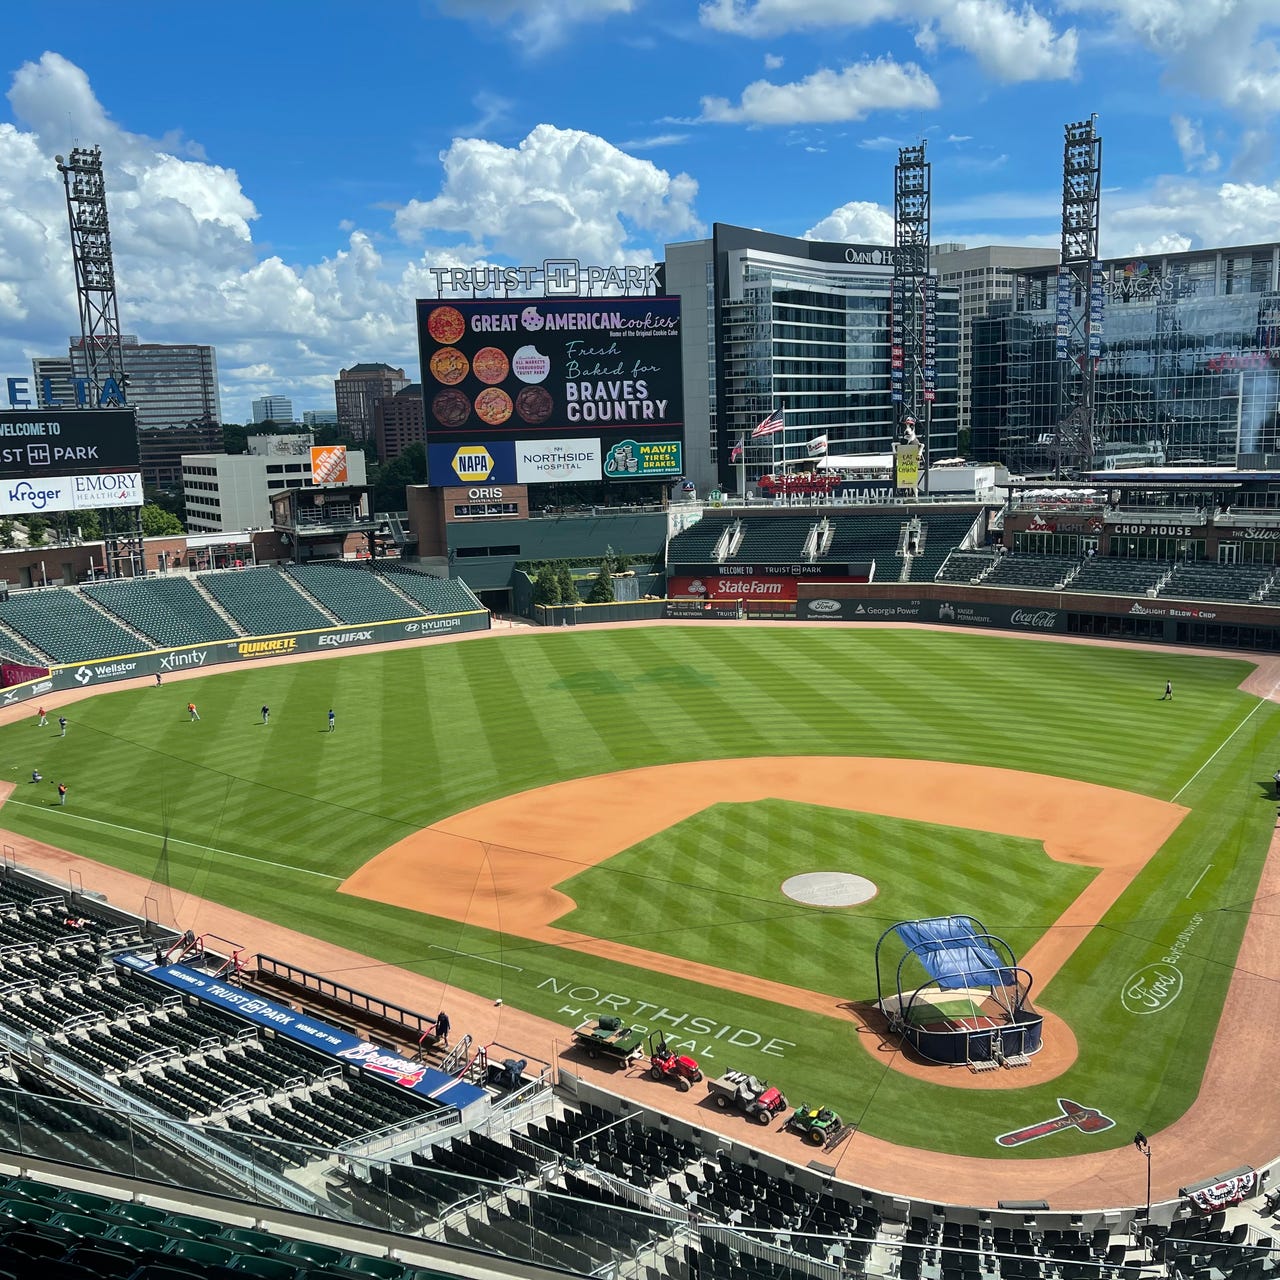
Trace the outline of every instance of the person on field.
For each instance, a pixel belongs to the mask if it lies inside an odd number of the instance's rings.
[[[155,672],[155,684],[157,688],[162,686],[162,672]]]
[[[67,788],[64,783],[59,783],[57,788],[59,799],[58,803],[62,806],[66,805]]]
[[[198,721],[200,718],[198,711],[194,702],[190,702],[187,704],[187,708],[189,715],[189,721]]]
[[[38,727],[42,727],[48,724],[47,714],[45,709],[42,705],[38,711]]]
[[[446,1011],[442,1010],[438,1013],[435,1023],[435,1033],[439,1038],[441,1046],[447,1049],[449,1045],[449,1036],[451,1028],[451,1023]]]
[[[66,736],[67,728],[67,720],[65,716],[60,716],[58,721],[60,728],[60,736]]]
[[[1165,688],[1161,700],[1173,700],[1173,695],[1171,680],[1166,680]]]
[[[1278,769],[1273,776],[1273,780],[1275,785],[1276,797],[1280,800],[1280,769]]]
[[[265,724],[269,723],[270,708],[264,704],[261,709],[262,723]]]
[[[335,713],[333,709],[328,710],[328,732],[333,733],[335,730]]]
[[[42,781],[42,774],[37,770],[32,770],[32,784],[38,783]],[[1280,788],[1280,778],[1278,778],[1278,788]]]

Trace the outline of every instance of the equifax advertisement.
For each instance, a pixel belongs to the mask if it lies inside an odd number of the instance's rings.
[[[683,444],[680,298],[670,297],[618,298],[525,298],[467,301],[418,301],[418,326],[428,445],[499,439],[571,442],[603,432],[623,431],[637,444],[653,440]],[[622,458],[622,474],[630,474],[630,458]]]

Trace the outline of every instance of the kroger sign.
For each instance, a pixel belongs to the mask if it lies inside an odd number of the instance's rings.
[[[122,472],[103,475],[40,478],[34,481],[25,479],[0,482],[0,516],[43,514],[63,511],[140,506],[143,502],[142,476],[137,472]]]

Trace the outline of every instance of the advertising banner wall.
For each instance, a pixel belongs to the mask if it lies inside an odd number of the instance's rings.
[[[137,472],[55,477],[51,476],[0,481],[0,516],[25,515],[91,509],[142,506],[144,499],[141,473]]]
[[[847,599],[818,597],[799,601],[798,616],[803,619],[832,621],[925,622],[1049,632],[1066,632],[1068,610],[977,602],[971,604],[955,600],[921,599]]]
[[[462,1109],[488,1098],[484,1090],[420,1062],[412,1061],[295,1009],[215,978],[212,974],[181,965],[158,964],[138,953],[116,956],[116,963],[141,973],[160,984],[226,1010],[341,1063],[357,1065],[381,1079],[441,1103]]]
[[[282,657],[298,653],[334,652],[349,648],[489,629],[491,617],[486,609],[470,613],[448,614],[397,621],[262,637],[245,637],[199,645],[122,656],[107,660],[67,664],[54,667],[46,678],[2,689],[0,707],[64,689],[86,688],[128,679],[215,666],[226,663]]]
[[[534,441],[520,440],[515,441],[516,469],[516,481],[523,483],[599,480],[602,474],[600,444],[599,438],[578,438]]]
[[[135,415],[132,409],[65,410],[0,410],[0,479],[74,475],[111,470],[127,472],[138,469],[140,462]]]
[[[683,474],[683,446],[681,440],[645,441],[625,438],[608,444],[603,466],[604,475],[610,479],[644,479],[665,477],[677,478]]]
[[[346,446],[334,445],[332,446],[311,446],[309,450],[313,484],[349,483],[349,473]]]
[[[516,484],[515,446],[513,441],[498,441],[488,440],[457,444],[429,444],[427,448],[429,485],[436,487],[452,487],[460,485],[491,484]]]
[[[527,442],[580,441],[591,432],[620,432],[635,442],[684,443],[679,297],[591,298],[522,298],[449,302],[419,301],[417,305],[422,378],[428,446],[511,439]]]

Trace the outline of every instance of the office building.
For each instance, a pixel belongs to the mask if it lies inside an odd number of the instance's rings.
[[[337,424],[344,433],[359,441],[369,439],[374,433],[374,410],[378,399],[393,395],[408,385],[404,370],[379,363],[361,363],[341,371],[335,385]]]
[[[290,435],[249,437],[249,453],[237,455],[218,453],[189,454],[182,458],[182,476],[187,528],[193,532],[235,532],[272,526],[270,496],[277,491],[313,484],[310,450],[312,438],[308,432]],[[366,483],[365,457],[359,450],[347,454],[348,483],[358,485]]]
[[[135,410],[139,429],[182,426],[195,422],[221,422],[221,415],[215,349],[209,345],[140,343],[135,335],[121,335],[121,351],[127,405]],[[70,362],[73,379],[87,379],[87,366],[81,337],[70,339]]]
[[[184,455],[196,453],[221,452],[224,440],[223,429],[220,423],[211,422],[165,428],[149,428],[139,431],[140,468],[142,473],[144,486],[176,493],[182,490],[182,459]]]
[[[389,397],[384,397],[376,402],[374,416],[374,434],[379,462],[386,463],[395,460],[411,443],[425,444],[425,415],[421,383],[412,383]]]
[[[78,403],[73,374],[71,358],[67,357],[36,357],[32,359],[33,373],[33,383],[36,405],[41,408],[62,407],[76,407]]]
[[[1101,261],[1103,308],[1101,348],[1095,374],[1093,424],[1096,466],[1122,465],[1128,462],[1256,466],[1280,464],[1280,429],[1277,386],[1280,381],[1280,243]],[[1012,299],[996,314],[974,320],[972,453],[975,458],[1007,461],[1013,469],[1031,473],[1051,466],[1051,441],[1066,397],[1080,374],[1075,362],[1060,358],[1056,340],[1057,281],[1054,267],[1039,267],[1017,273]],[[1076,294],[1068,304],[1076,316],[1089,302]]]
[[[289,397],[280,395],[269,395],[251,401],[252,423],[272,422],[290,424],[294,422],[294,414],[292,401]]]
[[[710,239],[666,246],[666,291],[681,295],[687,476],[701,488],[737,489],[739,468],[730,461],[734,442],[744,436],[746,487],[777,467],[806,465],[823,436],[828,456],[886,455],[895,441],[895,406],[891,396],[890,300],[893,271],[891,247],[802,240],[716,223]],[[954,288],[939,288],[936,321],[936,395],[928,425],[931,457],[936,460],[956,453],[957,407],[958,294]],[[751,429],[779,407],[785,409],[785,430],[753,442]]]
[[[322,410],[305,410],[302,415],[303,425],[308,427],[331,426],[337,427],[338,419],[336,409],[324,409]]]
[[[957,424],[960,441],[967,441],[971,424],[971,385],[973,321],[986,315],[991,305],[1011,302],[1016,271],[1043,266],[1057,267],[1059,250],[1006,246],[985,246],[969,248],[962,244],[942,243],[931,247],[931,266],[942,287],[955,289],[959,296],[959,340],[957,366]]]

